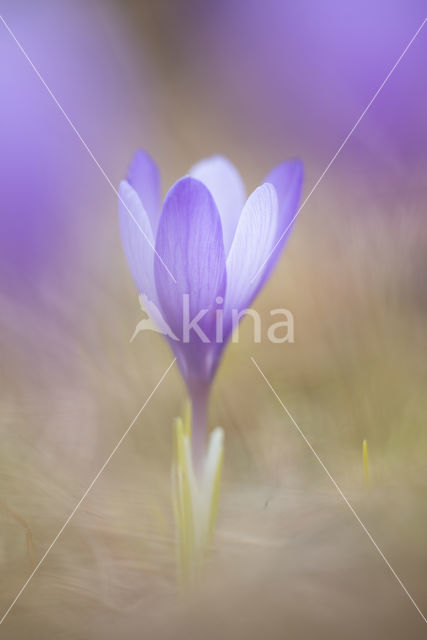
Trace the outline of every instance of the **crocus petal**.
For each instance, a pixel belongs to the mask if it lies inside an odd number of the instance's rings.
[[[275,188],[277,193],[279,205],[279,217],[277,231],[276,242],[280,241],[278,247],[280,251],[293,226],[293,219],[296,213],[301,194],[303,177],[303,163],[299,160],[290,160],[282,163],[275,167],[266,177],[264,182],[272,184]]]
[[[211,193],[217,205],[221,218],[225,253],[228,254],[234,235],[235,231],[245,200],[245,188],[239,173],[232,163],[222,156],[216,155],[201,161],[192,167],[189,172],[190,175],[204,183]]]
[[[160,175],[157,166],[150,156],[144,150],[138,150],[135,154],[126,176],[127,181],[136,192],[148,215],[154,236],[155,236],[157,228],[160,211],[161,196],[160,179]]]
[[[184,177],[172,187],[166,197],[161,216],[156,239],[156,252],[168,266],[176,280],[176,284],[171,278],[156,255],[154,262],[154,271],[159,301],[166,321],[176,336],[182,339],[184,294],[186,293],[191,321],[201,310],[211,310],[203,318],[199,324],[210,340],[215,318],[212,308],[217,306],[215,301],[217,296],[223,296],[225,287],[225,258],[220,217],[214,201],[208,189],[199,181],[190,177]]]
[[[119,187],[119,218],[123,245],[131,273],[139,292],[158,305],[157,294],[154,281],[154,238],[150,222],[147,213],[136,192],[127,181],[122,181]]]
[[[257,289],[261,288],[270,275],[281,254],[284,246],[292,230],[301,195],[303,176],[303,163],[299,160],[286,161],[277,166],[269,173],[265,179],[266,183],[273,184],[276,190],[278,198],[278,220],[275,239],[262,267],[259,271],[262,276]]]
[[[263,281],[263,264],[272,248],[276,235],[278,219],[278,200],[275,188],[270,184],[263,184],[252,193],[245,204],[238,223],[226,264],[227,276],[227,284],[225,308],[225,314],[230,321],[231,309],[241,310],[247,308],[251,303]]]

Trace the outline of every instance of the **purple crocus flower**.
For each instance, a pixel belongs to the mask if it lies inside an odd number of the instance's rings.
[[[246,200],[244,184],[236,168],[226,158],[215,156],[201,161],[171,187],[161,207],[159,172],[153,160],[142,150],[135,155],[125,180],[121,182],[119,209],[122,238],[130,269],[148,312],[168,338],[187,386],[193,408],[193,442],[195,457],[203,454],[205,437],[207,405],[210,387],[223,350],[235,325],[234,319],[249,306],[265,282],[285,243],[300,199],[303,171],[302,163],[298,160],[284,162],[272,170],[261,185]]]

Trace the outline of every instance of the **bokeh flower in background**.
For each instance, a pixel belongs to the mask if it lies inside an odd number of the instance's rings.
[[[34,407],[32,431],[24,427],[22,435],[46,443],[44,451],[62,452],[69,461],[76,455],[86,466],[97,449],[97,429],[93,419],[97,412],[90,390],[93,363],[103,347],[95,337],[98,333],[102,306],[97,303],[109,284],[95,285],[104,266],[100,251],[93,251],[93,235],[97,237],[96,246],[114,244],[116,195],[67,119],[71,121],[108,176],[120,176],[121,157],[129,154],[127,135],[145,134],[150,101],[146,89],[147,71],[142,51],[138,63],[130,62],[132,46],[126,41],[115,9],[72,2],[48,3],[6,2],[2,3],[1,14],[23,48],[23,52],[4,24],[0,23],[0,87],[1,91],[0,122],[2,152],[0,178],[2,232],[0,236],[0,339],[4,360],[10,364],[3,371],[3,386],[10,389],[7,402],[27,413],[20,399],[24,388],[27,402]],[[67,407],[76,406],[75,397],[81,395],[82,419],[79,428],[72,424]],[[137,87],[129,72],[133,67],[140,80]],[[53,396],[50,402],[42,401],[46,387]],[[81,353],[92,351],[89,362],[83,363]],[[49,90],[59,102],[66,115],[55,102]]]
[[[114,202],[114,194],[36,73],[5,27],[1,23],[0,56],[1,61],[0,86],[2,97],[0,108],[2,159],[0,175],[2,230],[0,241],[0,290],[39,304],[42,288],[68,288],[70,292],[75,285],[75,260],[91,269],[91,259],[85,237],[96,225],[101,227],[102,211],[108,201]],[[26,53],[106,171],[114,175],[117,160],[126,149],[123,132],[133,126],[128,116],[130,101],[139,114],[139,133],[143,134],[149,100],[140,97],[144,92],[144,82],[137,89],[123,71],[129,68],[126,59],[126,49],[117,31],[112,35],[112,23],[117,27],[117,13],[112,9],[103,12],[95,5],[84,5],[66,0],[59,3],[2,2],[2,14],[23,46]],[[119,124],[124,126],[121,135],[117,132]],[[144,73],[140,65],[138,72],[141,78]],[[106,153],[113,148],[114,154]]]
[[[261,147],[279,149],[284,145],[297,153],[313,156],[315,161],[325,165],[380,85],[425,17],[424,0],[383,2],[342,2],[334,0],[319,3],[314,0],[292,3],[275,0],[236,2],[218,0],[213,11],[208,4],[189,0],[187,12],[176,12],[175,20],[184,19],[192,37],[180,40],[189,72],[199,84],[206,82],[209,100],[214,100],[216,108],[226,111],[238,136],[245,138],[249,129]],[[353,167],[356,179],[379,181],[393,180],[402,186],[427,158],[426,144],[427,130],[425,111],[427,88],[420,80],[418,71],[425,58],[425,43],[420,37],[408,51],[405,67],[398,70],[347,149],[342,161],[346,168]],[[211,96],[208,87],[216,87]]]

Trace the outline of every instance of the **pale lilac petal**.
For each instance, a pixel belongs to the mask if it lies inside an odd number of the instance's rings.
[[[275,239],[271,249],[260,272],[262,276],[259,282],[258,290],[262,287],[270,275],[280,256],[284,246],[292,230],[298,208],[302,190],[303,172],[303,163],[299,160],[286,161],[277,166],[269,173],[265,179],[266,183],[273,184],[276,190],[278,198],[278,220]]]
[[[263,184],[250,195],[242,211],[231,248],[227,258],[226,266],[227,272],[227,284],[225,309],[227,317],[230,317],[231,309],[241,310],[247,308],[251,303],[263,281],[264,263],[272,248],[276,237],[278,220],[278,200],[275,188],[270,184]]]
[[[210,310],[199,324],[203,331],[211,338],[215,323],[216,296],[224,296],[225,284],[225,257],[219,213],[210,192],[200,181],[189,177],[184,177],[175,184],[166,196],[159,224],[156,240],[156,252],[167,265],[177,282],[173,281],[156,255],[154,262],[154,269],[158,296],[165,320],[175,335],[182,339],[183,299],[184,294],[188,294],[189,309],[191,319],[204,309]],[[192,333],[192,338],[200,343],[196,336]]]
[[[279,218],[277,232],[276,242],[280,239],[280,243],[279,252],[282,247],[292,228],[293,224],[293,219],[297,210],[301,195],[303,176],[303,163],[299,160],[291,160],[282,163],[275,167],[266,177],[264,182],[272,184],[275,188],[277,193],[279,205]]]
[[[154,303],[158,304],[157,295],[154,280],[154,238],[150,222],[147,213],[136,192],[127,181],[122,181],[119,187],[119,219],[123,244],[129,267],[138,291]]]
[[[242,210],[245,200],[245,187],[238,171],[230,161],[222,156],[216,155],[201,161],[192,167],[189,172],[190,175],[204,183],[210,191],[216,203],[220,214],[223,233],[224,248],[227,255],[231,245],[240,214]]]
[[[160,175],[157,166],[150,156],[144,150],[138,150],[135,154],[126,176],[127,181],[137,193],[148,215],[154,236],[156,233],[160,213],[161,197]]]

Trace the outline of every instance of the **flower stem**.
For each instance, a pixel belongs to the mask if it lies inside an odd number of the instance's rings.
[[[207,429],[207,421],[209,394],[209,385],[203,385],[193,388],[190,395],[192,412],[192,454],[194,467],[197,475],[201,474],[206,453]]]
[[[192,432],[188,415],[184,421],[180,418],[175,419],[174,432],[175,437],[174,456],[171,478],[172,482],[172,500],[177,536],[177,565],[179,579],[183,586],[194,587],[200,574],[213,534],[217,512],[220,481],[224,450],[224,434],[221,427],[217,427],[211,432],[199,476],[195,473],[192,452]]]

